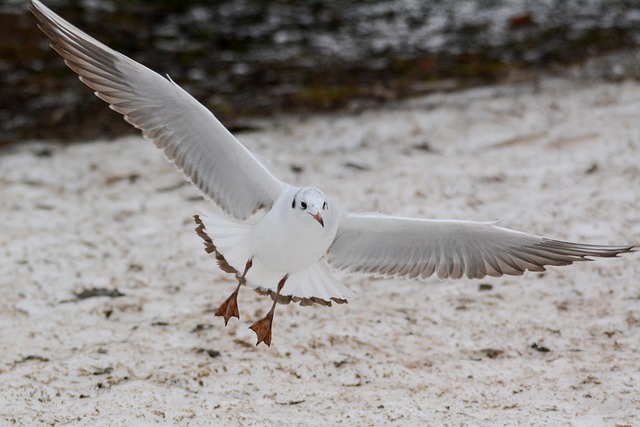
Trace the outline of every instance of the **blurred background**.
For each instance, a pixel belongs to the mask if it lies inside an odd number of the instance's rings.
[[[439,91],[449,91],[472,86],[537,79],[542,74],[561,73],[579,78],[640,79],[640,1],[576,0],[470,0],[466,1],[420,0],[295,0],[44,0],[45,4],[70,22],[101,41],[157,71],[169,75],[215,113],[232,129],[242,128],[248,117],[261,117],[285,112],[308,113],[341,109],[355,111],[384,102]],[[76,141],[102,137],[114,137],[137,132],[90,93],[49,47],[23,0],[0,0],[0,144],[39,138],[64,141]]]

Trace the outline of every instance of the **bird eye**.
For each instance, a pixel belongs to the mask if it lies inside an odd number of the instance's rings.
[[[306,202],[302,201],[300,204],[301,208],[304,210],[308,209],[307,208],[307,206]]]
[[[323,206],[323,210],[326,210],[328,206],[326,201],[325,203],[324,201]]]

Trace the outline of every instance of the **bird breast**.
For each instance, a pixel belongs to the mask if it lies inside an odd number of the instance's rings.
[[[336,221],[332,221],[324,227],[310,216],[305,216],[278,215],[273,208],[263,216],[253,227],[250,233],[251,251],[254,257],[258,258],[266,268],[272,271],[291,274],[303,270],[319,260],[324,256],[335,237],[337,229]]]

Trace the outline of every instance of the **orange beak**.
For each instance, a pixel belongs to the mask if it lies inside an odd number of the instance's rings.
[[[324,222],[320,213],[320,212],[315,213],[317,214],[312,215],[313,218],[319,222],[322,227],[324,227]]]

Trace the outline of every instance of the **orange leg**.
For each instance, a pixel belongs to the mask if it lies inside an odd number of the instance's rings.
[[[270,310],[265,317],[257,321],[249,327],[256,333],[258,340],[256,344],[257,346],[263,341],[267,346],[271,346],[272,329],[272,325],[275,308],[277,303],[278,297],[288,277],[288,274],[282,278],[278,284],[276,296],[274,300],[273,304]]]
[[[215,316],[220,316],[224,317],[225,321],[225,326],[227,325],[230,318],[235,317],[239,319],[239,312],[237,302],[237,297],[239,289],[246,281],[245,277],[248,271],[252,265],[252,259],[249,259],[246,264],[245,268],[242,274],[238,280],[238,284],[234,291],[220,306],[215,313]]]

